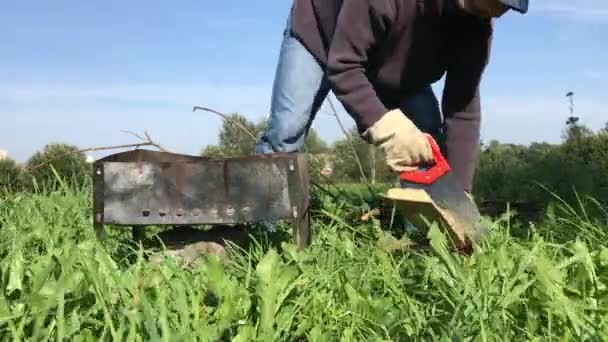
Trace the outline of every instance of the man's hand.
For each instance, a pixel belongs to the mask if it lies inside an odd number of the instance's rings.
[[[426,163],[432,163],[433,159],[431,148],[426,135],[415,126],[412,121],[407,118],[401,110],[396,109],[388,112],[383,116],[372,126],[364,132],[363,138],[375,145],[380,147],[385,155],[387,165],[394,171],[398,173],[415,169],[420,165]]]

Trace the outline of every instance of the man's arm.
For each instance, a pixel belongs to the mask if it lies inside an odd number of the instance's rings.
[[[477,162],[480,136],[481,118],[480,84],[482,75],[489,61],[491,48],[492,30],[491,23],[477,23],[473,25],[465,24],[467,28],[458,46],[453,47],[454,53],[450,55],[451,60],[446,76],[442,101],[442,110],[446,119],[446,138],[447,158],[456,176],[467,191],[471,191],[474,173]]]
[[[383,37],[394,13],[394,9],[389,0],[379,0],[375,1],[363,0],[349,0],[344,2],[338,20],[328,58],[328,77],[334,93],[357,124],[361,132],[365,130],[388,111],[377,95],[367,76],[365,67],[368,62],[369,53]]]
[[[396,12],[394,0],[349,0],[344,2],[338,20],[329,54],[328,76],[334,92],[340,101],[355,121],[363,139],[381,148],[385,156],[387,166],[395,172],[401,172],[421,164],[433,161],[432,152],[426,136],[398,109],[388,110],[377,95],[375,90],[368,78],[369,52],[377,48],[379,42],[383,41]]]

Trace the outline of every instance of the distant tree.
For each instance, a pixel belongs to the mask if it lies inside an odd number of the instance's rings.
[[[4,191],[12,191],[21,189],[20,182],[20,176],[21,172],[20,168],[14,160],[9,158],[0,160],[0,194]]]
[[[353,151],[353,146],[359,159],[365,177],[371,184],[372,178],[377,182],[395,182],[398,176],[387,167],[382,151],[378,148],[368,143],[362,139],[354,127],[348,132],[348,136],[338,140],[332,145],[332,152],[335,158],[334,171],[334,179],[343,182],[362,182],[363,178]]]
[[[481,199],[530,202],[541,205],[545,205],[554,198],[541,185],[545,187],[567,202],[576,205],[579,198],[584,198],[589,195],[601,202],[608,204],[608,137],[608,122],[597,134],[583,124],[578,116],[574,114],[573,92],[569,92],[567,96],[570,102],[570,115],[565,122],[561,144],[533,143],[528,146],[502,144],[497,141],[491,141],[489,146],[483,146],[474,181],[474,194]]]
[[[251,155],[255,154],[255,147],[257,140],[261,135],[266,127],[266,120],[262,120],[256,123],[239,114],[230,114],[227,120],[223,121],[222,127],[219,136],[219,141],[217,145],[209,145],[202,149],[201,155],[208,157],[220,157],[225,158]],[[305,140],[306,151],[311,154],[324,153],[328,152],[329,148],[325,142],[321,139],[313,128],[311,128]]]
[[[346,138],[341,138],[334,142],[332,146],[332,154],[334,155],[333,176],[332,178],[337,181],[344,182],[358,182],[362,181],[361,174],[351,146]],[[350,134],[350,138],[352,139],[352,143],[360,159],[361,159],[365,156],[366,152],[357,136]]]
[[[567,119],[566,124],[568,127],[576,125],[579,121],[580,119],[577,117],[571,116]]]
[[[224,158],[225,156],[224,152],[220,146],[216,145],[209,145],[205,147],[201,153],[201,156],[213,158]]]
[[[316,154],[325,153],[329,152],[330,148],[326,142],[322,140],[315,130],[311,127],[305,139],[306,152],[310,154]]]
[[[254,154],[255,150],[255,139],[259,134],[261,125],[257,125],[240,114],[235,113],[228,116],[228,119],[223,121],[222,127],[219,136],[219,141],[218,145],[210,145],[205,147],[201,153],[202,156],[217,157],[224,157],[224,158],[245,156]]]
[[[533,143],[528,146],[504,144],[494,141],[480,154],[480,159],[474,181],[474,194],[480,199],[533,202],[544,206],[553,198],[542,186],[546,187],[568,202],[575,203],[577,199],[575,192],[582,196],[591,195],[599,200],[608,198],[608,183],[606,175],[608,171],[608,135],[601,132],[595,134],[581,123],[577,117],[571,117],[566,123],[562,144]]]
[[[48,190],[56,189],[58,178],[63,181],[72,184],[81,184],[85,179],[91,175],[92,170],[92,166],[86,162],[86,156],[75,146],[63,143],[49,143],[42,150],[37,152],[27,161],[23,175],[23,183],[30,188],[34,185],[34,180],[38,185],[46,187]],[[57,176],[53,172],[53,168],[57,172]]]
[[[593,132],[588,128],[584,125],[579,123],[580,119],[577,117],[569,117],[566,123],[566,127],[562,137],[566,142],[578,140],[588,137],[592,136]]]
[[[608,129],[606,129],[601,131],[589,139],[590,150],[591,150],[589,158],[591,167],[593,171],[594,184],[597,191],[594,195],[596,199],[600,200],[600,199],[608,204]]]
[[[590,129],[583,124],[580,124],[578,118],[575,120],[569,120],[563,136],[564,141],[563,146],[567,155],[573,160],[576,160],[579,165],[589,165],[592,161],[593,148],[591,143],[593,140],[595,135]]]
[[[596,180],[592,175],[591,166],[580,162],[577,158],[573,158],[570,152],[562,145],[558,145],[547,149],[546,153],[541,154],[530,149],[528,165],[528,177],[531,181],[544,186],[554,192],[564,200],[574,204],[575,198],[574,190],[580,194],[591,194]],[[544,189],[535,186],[526,197],[530,200],[545,204],[553,199]]]
[[[508,199],[514,201],[518,201],[522,199],[524,190],[524,184],[520,182],[525,178],[525,165],[521,162],[524,158],[525,147],[516,145],[506,144],[500,144],[497,140],[492,140],[487,148],[480,155],[478,165],[474,179],[473,190],[476,196],[483,199],[498,200]]]

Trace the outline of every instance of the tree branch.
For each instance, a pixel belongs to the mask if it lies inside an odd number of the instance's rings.
[[[338,123],[342,131],[346,137],[348,143],[352,150],[360,172],[363,181],[367,184],[369,189],[369,183],[363,169],[362,164],[360,160],[350,136],[347,132],[339,117],[337,112],[330,98],[328,96],[327,100]]]
[[[257,142],[257,139],[254,134],[253,134],[245,127],[240,123],[229,116],[209,108],[197,106],[193,107],[193,112],[197,110],[200,110],[213,113],[223,118],[223,119],[236,126],[249,136],[254,142]]]
[[[144,131],[146,138],[141,137],[141,136],[134,132],[121,130],[121,131],[125,133],[130,134],[143,141],[144,144],[148,146],[153,146],[164,152],[170,152],[152,139],[148,133],[147,131]]]
[[[151,139],[151,138],[146,131],[145,134],[147,138],[143,138],[139,135],[133,132],[127,131],[121,131],[132,135],[143,141],[141,143],[110,146],[97,147],[93,147],[81,149],[69,153],[71,154],[75,154],[87,152],[96,151],[118,149],[130,148],[132,147],[136,149],[145,146],[151,146],[155,147],[164,152],[170,152],[165,149],[159,144]],[[27,166],[22,169],[25,171],[31,171],[46,165],[50,162],[56,159],[63,157],[63,155],[58,155],[42,163],[36,164],[32,166]]]

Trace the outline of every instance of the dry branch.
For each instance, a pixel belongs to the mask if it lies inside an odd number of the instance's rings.
[[[257,140],[254,134],[253,134],[245,127],[240,123],[229,116],[209,108],[197,106],[193,107],[193,112],[197,110],[200,110],[210,112],[217,115],[221,117],[228,122],[235,125],[236,126],[245,133],[246,133],[255,143]]]
[[[147,132],[144,132],[146,137],[145,139],[136,133],[129,131],[121,131],[132,135],[143,141],[141,143],[110,146],[97,147],[93,147],[82,149],[77,150],[69,153],[71,154],[75,154],[94,151],[109,150],[115,149],[134,148],[136,149],[145,146],[151,146],[155,147],[164,152],[169,152],[159,144],[152,139]],[[23,171],[31,171],[44,166],[50,162],[54,160],[64,156],[57,156],[48,160],[43,163],[36,164],[32,166],[28,166],[24,167]]]
[[[144,131],[146,138],[144,138],[139,135],[135,133],[130,131],[126,131],[122,130],[122,132],[133,135],[144,142],[147,146],[153,146],[164,152],[169,152],[169,151],[153,140],[150,136],[147,131]]]
[[[361,162],[350,136],[346,130],[340,119],[331,99],[328,96],[327,100],[338,123],[341,129],[346,137],[348,143],[351,148],[360,172],[362,179],[369,191],[372,195],[374,194],[373,190],[365,175]],[[374,162],[371,166],[374,167],[374,175],[375,173],[375,156],[374,158]]]
[[[363,181],[367,184],[369,185],[369,182],[368,182],[363,169],[362,164],[360,160],[350,136],[346,130],[340,119],[331,99],[328,96],[327,100],[338,123],[342,131],[346,137],[348,143],[351,148],[357,164]]]

